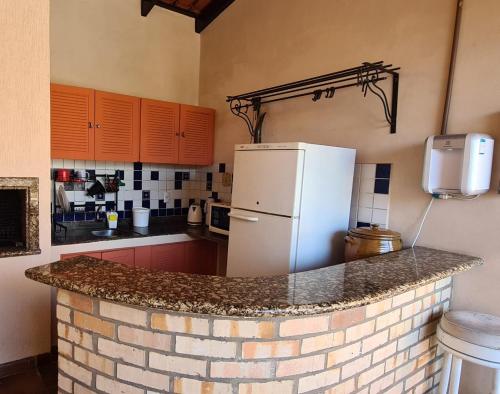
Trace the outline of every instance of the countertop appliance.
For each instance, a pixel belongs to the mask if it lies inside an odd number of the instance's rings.
[[[469,133],[467,134],[451,134],[428,137],[426,141],[424,167],[422,181],[422,187],[427,193],[441,194],[462,195],[466,196],[483,194],[489,191],[492,165],[494,141],[489,135],[477,133]]]
[[[147,208],[138,207],[132,209],[133,222],[133,226],[136,227],[149,227],[150,210],[151,209]]]
[[[188,216],[187,221],[188,225],[197,226],[201,225],[202,223],[202,210],[199,204],[191,204],[188,211]]]
[[[284,274],[309,270],[340,262],[343,256],[344,240],[348,227],[353,180],[355,153],[354,149],[299,143],[242,144],[235,147],[233,189],[230,215],[231,221],[228,250],[227,276],[262,276]]]
[[[209,231],[225,235],[229,235],[230,226],[230,222],[229,213],[231,209],[229,203],[219,202],[211,202],[208,208],[207,214],[208,218],[209,227]]]

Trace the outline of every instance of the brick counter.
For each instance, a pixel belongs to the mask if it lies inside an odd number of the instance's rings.
[[[449,306],[452,282],[448,277],[365,306],[318,315],[297,317],[228,317],[165,311],[115,303],[60,289],[57,298],[59,366],[59,388],[61,393],[152,393],[163,392],[186,393],[271,393],[275,394],[315,392],[338,393],[377,393],[425,392],[438,384],[441,359],[436,353],[435,329],[438,319]]]

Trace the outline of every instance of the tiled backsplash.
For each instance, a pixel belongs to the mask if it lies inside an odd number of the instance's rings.
[[[350,228],[369,226],[371,224],[379,224],[380,227],[387,228],[389,221],[389,198],[390,186],[391,164],[384,163],[382,164],[356,164],[355,168],[351,206],[350,221]]]
[[[64,184],[69,201],[72,206],[74,213],[58,215],[57,220],[72,221],[94,220],[97,206],[102,205],[102,210],[116,209],[121,219],[131,217],[131,209],[137,207],[150,207],[152,216],[168,216],[186,214],[190,204],[194,202],[201,203],[210,197],[218,198],[223,201],[230,201],[231,195],[231,186],[223,185],[223,177],[225,173],[231,173],[231,166],[224,163],[217,163],[209,167],[188,167],[140,163],[130,163],[102,161],[56,160],[52,161],[52,169],[62,168],[87,171],[92,181],[83,184],[69,183]],[[86,190],[92,185],[95,174],[106,174],[114,176],[117,170],[125,185],[118,191],[118,206],[115,208],[115,193],[108,193],[94,197],[88,196]],[[167,198],[165,203],[165,192]]]
[[[93,180],[84,184],[72,183],[63,184],[74,213],[56,216],[58,221],[82,221],[95,219],[97,206],[102,206],[101,211],[116,209],[120,218],[131,218],[132,207],[150,207],[152,216],[162,216],[185,215],[190,204],[194,202],[203,203],[208,197],[214,197],[227,202],[231,201],[231,186],[224,186],[223,177],[225,173],[232,175],[232,165],[223,163],[217,163],[209,167],[188,167],[140,163],[107,162],[101,161],[57,160],[52,161],[52,169],[65,168],[75,170],[86,170]],[[356,164],[355,168],[349,227],[367,226],[374,223],[386,228],[389,222],[389,199],[391,164]],[[115,208],[115,193],[108,193],[92,197],[88,196],[86,190],[92,185],[95,174],[106,174],[114,176],[117,170],[125,185],[118,191],[118,206]],[[166,193],[167,201],[163,201]]]

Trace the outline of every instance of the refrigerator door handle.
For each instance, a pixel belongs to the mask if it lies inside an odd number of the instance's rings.
[[[228,215],[229,217],[245,221],[253,222],[257,222],[258,221],[258,217],[252,217],[241,215],[236,214],[229,212]]]

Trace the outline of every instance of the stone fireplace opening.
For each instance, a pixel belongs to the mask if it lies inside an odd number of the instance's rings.
[[[38,178],[0,178],[0,257],[6,257],[20,255],[36,254],[40,253],[39,244],[39,222],[38,183]]]
[[[14,189],[14,190],[5,189],[0,191],[0,248],[8,248],[17,247],[22,248],[26,246],[26,202],[27,196],[26,190],[19,189],[19,190]]]

